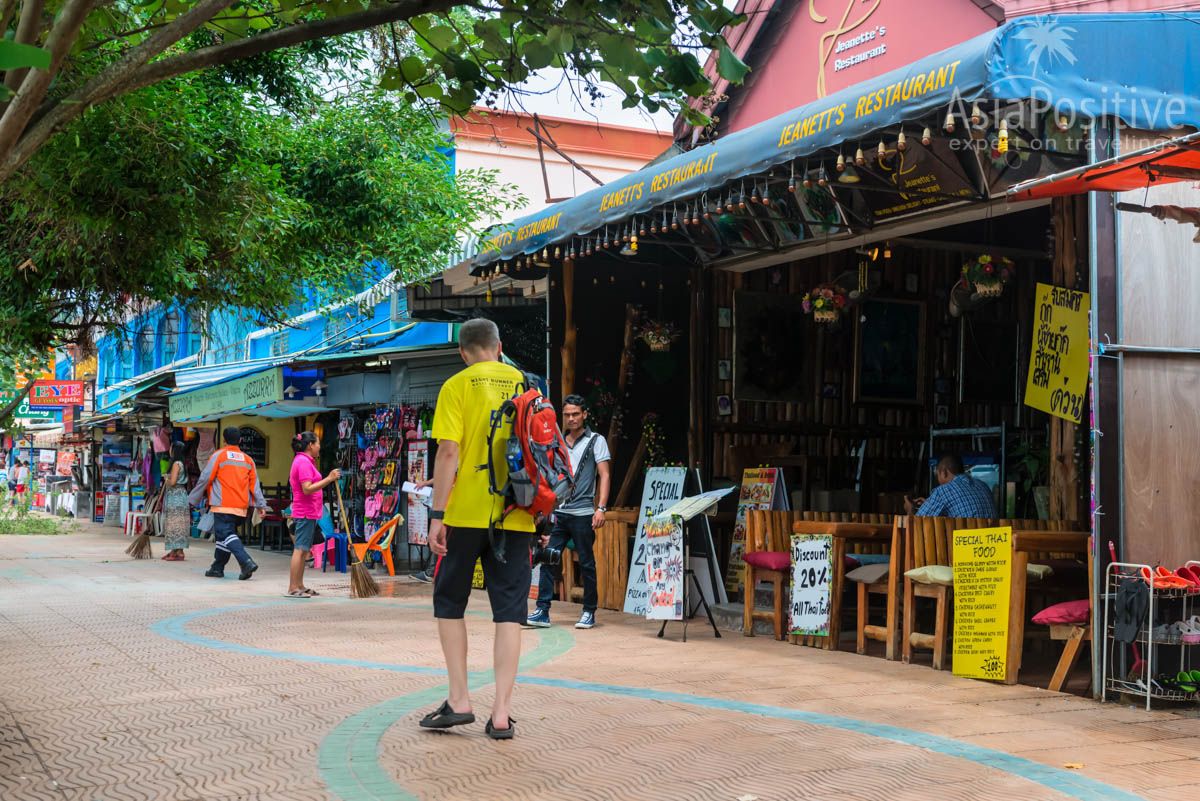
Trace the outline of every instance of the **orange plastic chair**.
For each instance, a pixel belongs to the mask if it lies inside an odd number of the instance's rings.
[[[366,561],[367,552],[374,551],[379,552],[390,576],[395,576],[395,572],[391,547],[394,534],[398,526],[404,519],[402,515],[396,515],[374,532],[366,543],[353,543],[359,561]]]

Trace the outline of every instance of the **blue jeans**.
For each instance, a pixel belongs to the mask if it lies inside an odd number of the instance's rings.
[[[551,530],[549,547],[563,550],[570,539],[574,541],[575,551],[578,556],[583,589],[583,610],[595,612],[598,602],[596,564],[594,552],[595,532],[592,527],[592,515],[574,516],[559,513],[555,515],[555,521]],[[561,576],[561,565],[553,566],[541,564],[537,608],[550,610],[555,584]],[[565,552],[563,558],[571,558]]]
[[[212,571],[223,572],[231,555],[235,558],[244,571],[248,566],[254,564],[241,541],[238,532],[238,528],[245,518],[237,515],[225,513],[214,513],[214,522],[213,537],[216,544]]]

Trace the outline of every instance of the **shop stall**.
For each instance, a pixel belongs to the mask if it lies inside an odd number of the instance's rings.
[[[1119,524],[1098,510],[1121,505],[1120,489],[1095,442],[1113,408],[1095,343],[1113,311],[1113,218],[1094,198],[1070,194],[1006,198],[1010,188],[1103,161],[1118,146],[1117,128],[1141,127],[1165,137],[1200,125],[1200,70],[1122,56],[1152,50],[1194,56],[1195,15],[1080,15],[1067,58],[1031,65],[1026,27],[1053,21],[1027,18],[682,154],[493,231],[471,268],[480,284],[548,280],[554,395],[587,394],[614,451],[615,506],[629,501],[646,466],[681,461],[700,468],[706,485],[743,484],[749,468],[772,467],[784,476],[791,508],[760,541],[784,543],[800,520],[885,527],[865,538],[818,533],[844,561],[828,574],[828,629],[795,631],[795,641],[838,648],[853,635],[861,650],[944,665],[978,642],[972,666],[955,664],[956,673],[997,680],[1049,681],[1058,653],[1031,640],[1025,612],[1068,598],[1096,596],[1087,565],[1107,540],[1125,548]],[[905,501],[936,489],[933,466],[943,452],[957,453],[990,493],[994,513],[988,519],[920,518],[907,514]],[[989,587],[985,607],[1007,593],[1018,616],[1002,631],[976,632],[954,604],[954,582]],[[755,607],[764,587],[746,584],[732,507],[717,518],[718,548],[731,596]],[[1098,105],[1120,86],[1141,86],[1164,100],[1156,106]],[[996,547],[1008,568],[969,579],[957,575]],[[1142,178],[1167,185],[1191,173],[1159,169]],[[956,553],[979,536],[981,552]],[[873,579],[855,570],[874,565]]]

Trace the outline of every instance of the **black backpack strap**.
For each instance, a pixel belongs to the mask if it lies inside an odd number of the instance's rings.
[[[509,401],[505,401],[496,411],[495,415],[492,419],[487,441],[487,464],[489,487],[492,494],[499,495],[503,494],[503,490],[497,486],[494,456],[494,446],[496,434],[501,422],[515,406]]]

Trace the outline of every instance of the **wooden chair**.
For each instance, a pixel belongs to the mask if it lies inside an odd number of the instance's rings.
[[[898,623],[900,589],[903,569],[903,544],[906,518],[902,514],[893,517],[890,557],[888,573],[875,582],[857,581],[856,619],[856,652],[865,655],[867,640],[885,642],[885,659],[893,660],[897,659],[900,630]],[[869,622],[870,599],[872,595],[884,597],[885,623],[882,627]]]
[[[950,616],[953,597],[953,586],[915,581],[906,575],[904,581],[902,648],[902,660],[909,664],[915,647],[933,651],[933,669],[940,670],[945,669],[945,658],[952,622]],[[997,525],[996,521],[966,518],[926,517],[911,515],[905,519],[904,572],[927,566],[952,566],[952,537],[954,529],[980,528]],[[916,598],[932,599],[935,603],[934,633],[924,633],[916,630]]]
[[[1093,540],[1089,538],[1087,561],[1088,569],[1088,582],[1087,615],[1085,620],[1074,624],[1067,623],[1049,624],[1050,639],[1064,642],[1063,650],[1047,689],[1059,693],[1079,658],[1083,643],[1092,641],[1092,618],[1094,607],[1092,596],[1094,565]]]
[[[759,619],[772,621],[776,640],[784,640],[786,623],[785,598],[790,579],[790,546],[793,523],[797,522],[799,513],[791,511],[748,511],[746,521],[746,536],[744,556],[744,636],[754,636],[754,621]],[[771,582],[773,593],[773,605],[770,611],[755,608],[755,587],[759,581]]]

